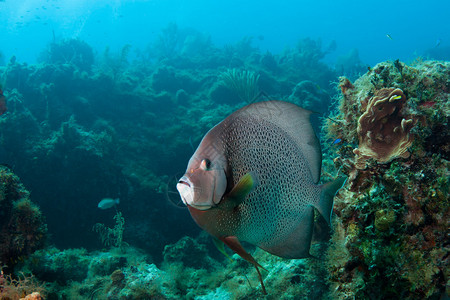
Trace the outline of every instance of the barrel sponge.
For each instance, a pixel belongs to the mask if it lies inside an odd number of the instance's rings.
[[[357,131],[359,142],[358,148],[353,150],[356,156],[356,167],[364,170],[367,159],[372,158],[381,163],[386,163],[397,157],[401,157],[406,158],[410,155],[407,148],[412,144],[413,138],[410,132],[416,121],[410,116],[405,115],[403,107],[406,101],[406,97],[401,89],[395,88],[384,88],[376,91],[372,97],[362,103],[363,107],[366,106],[365,111],[360,117],[358,121]]]

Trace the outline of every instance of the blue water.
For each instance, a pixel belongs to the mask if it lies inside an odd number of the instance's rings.
[[[364,63],[372,65],[388,59],[399,59],[405,61],[410,61],[434,47],[444,48],[450,46],[450,23],[448,19],[450,8],[450,2],[445,0],[417,1],[264,1],[218,1],[196,0],[130,1],[83,0],[63,1],[49,0],[45,1],[33,0],[14,1],[6,0],[0,2],[0,50],[7,59],[14,54],[20,61],[33,63],[45,46],[55,38],[80,38],[101,53],[108,45],[112,50],[119,49],[126,44],[130,44],[135,49],[145,49],[158,35],[161,29],[173,21],[181,28],[192,28],[211,36],[213,43],[218,46],[236,42],[245,36],[253,37],[253,43],[263,51],[267,50],[277,54],[286,47],[294,47],[299,39],[308,37],[321,40],[325,47],[334,40],[338,48],[324,59],[332,66],[338,56],[347,54],[353,49],[358,49],[360,58]]]

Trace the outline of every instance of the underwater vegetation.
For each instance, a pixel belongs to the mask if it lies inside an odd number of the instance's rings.
[[[49,44],[46,50],[43,51],[40,56],[40,59],[48,64],[71,64],[76,66],[79,70],[84,71],[90,71],[92,66],[94,63],[94,53],[91,47],[85,42],[81,40],[77,39],[64,39],[57,42],[55,41]]]
[[[53,41],[41,56],[41,63],[30,65],[13,56],[0,70],[2,88],[9,108],[0,118],[0,162],[11,166],[27,188],[33,192],[33,202],[38,204],[45,216],[52,243],[60,249],[85,247],[88,252],[119,244],[142,248],[151,255],[159,269],[164,259],[164,246],[175,243],[185,235],[197,236],[199,231],[187,212],[173,207],[172,203],[180,200],[178,195],[173,199],[167,200],[169,180],[183,169],[195,146],[207,130],[247,101],[254,101],[253,96],[241,98],[238,92],[224,81],[223,74],[247,74],[235,78],[241,91],[250,96],[257,91],[278,99],[287,99],[305,107],[324,109],[323,103],[330,103],[335,91],[329,84],[336,74],[319,60],[325,55],[319,42],[310,39],[283,54],[262,53],[252,45],[252,38],[244,38],[235,44],[219,48],[213,45],[208,37],[194,31],[186,30],[170,25],[161,35],[161,40],[144,52],[138,53],[134,60],[130,59],[130,46],[126,45],[118,54],[108,49],[92,58],[92,50],[84,41],[67,39]],[[106,197],[122,199],[118,208],[125,223],[121,230],[115,230],[114,210],[99,210],[96,203]],[[45,277],[42,272],[34,271],[41,280],[51,282],[55,277]],[[175,293],[181,294],[185,285],[180,277],[180,286]],[[310,66],[299,71],[293,64]],[[94,224],[104,224],[96,226],[98,233],[92,230]],[[302,102],[302,96],[309,99],[307,103]],[[213,287],[207,284],[208,294]],[[216,256],[214,248],[209,255]],[[84,281],[77,276],[79,284]]]
[[[110,228],[101,223],[96,223],[93,227],[93,231],[97,232],[99,235],[103,245],[110,246],[121,247],[123,243],[123,234],[125,222],[121,212],[117,212],[117,214],[113,217],[117,224],[112,228]]]
[[[40,294],[45,290],[42,283],[32,275],[26,275],[20,272],[15,275],[10,275],[16,265],[21,263],[27,259],[29,255],[46,245],[47,237],[47,227],[39,207],[30,200],[30,194],[21,183],[19,178],[8,168],[0,165],[0,299],[17,299],[26,297],[27,300],[35,299],[39,300]]]
[[[45,244],[47,236],[47,228],[42,214],[38,206],[30,201],[30,194],[24,187],[17,176],[6,167],[0,165],[0,259],[0,263],[8,267],[7,271],[11,271],[16,264],[38,249],[42,248]]]
[[[245,71],[240,71],[236,69],[230,69],[221,74],[221,76],[223,83],[227,88],[237,93],[240,99],[245,102],[250,103],[255,100],[256,100],[260,92],[258,87],[258,83],[259,75],[257,75],[253,72],[244,70]]]
[[[42,56],[42,63],[33,65],[21,63],[16,57],[0,68],[3,91],[9,108],[0,118],[0,151],[2,162],[14,167],[14,171],[33,193],[35,201],[45,213],[48,225],[57,246],[62,248],[83,246],[91,249],[102,245],[91,228],[94,224],[101,223],[111,227],[112,211],[97,211],[98,200],[106,197],[121,198],[120,209],[127,223],[124,234],[124,241],[133,240],[153,253],[162,253],[164,245],[174,242],[186,234],[197,234],[198,230],[184,210],[176,210],[163,219],[163,211],[173,210],[165,195],[170,178],[182,170],[193,149],[207,130],[253,97],[240,98],[239,94],[224,82],[222,74],[246,74],[254,79],[249,81],[239,76],[241,90],[250,95],[255,95],[254,91],[262,91],[276,99],[288,99],[304,107],[319,110],[324,109],[323,102],[330,103],[335,91],[329,84],[335,77],[335,73],[318,60],[324,56],[320,43],[310,40],[285,54],[262,53],[251,45],[251,38],[245,38],[235,44],[219,48],[210,43],[208,47],[203,46],[208,39],[200,34],[170,25],[161,35],[170,50],[168,55],[158,44],[150,46],[151,51],[140,53],[134,60],[130,59],[130,46],[126,45],[117,53],[107,50],[91,59],[92,49],[88,49],[86,43],[78,40],[56,40],[51,43]],[[176,224],[181,221],[186,231],[176,231],[161,225],[167,222]],[[290,62],[311,66],[298,72]],[[67,236],[68,231],[82,232],[87,234]],[[188,55],[187,53],[202,53],[206,51],[206,55]],[[146,236],[153,236],[151,243]]]
[[[381,63],[367,71],[355,53],[342,62],[345,73],[354,78],[361,69],[367,73],[355,81],[341,78],[337,88],[329,83],[337,80],[338,73],[320,61],[334,46],[323,49],[320,41],[305,39],[280,54],[262,53],[252,45],[252,38],[244,38],[235,44],[217,48],[207,36],[172,25],[163,31],[158,42],[131,59],[132,46],[126,45],[118,53],[108,50],[97,55],[83,40],[54,41],[45,51],[40,64],[28,65],[13,57],[0,66],[0,81],[8,108],[0,117],[0,162],[12,167],[1,167],[0,224],[2,273],[0,286],[6,298],[5,287],[16,293],[20,281],[29,286],[27,277],[37,281],[20,296],[36,291],[48,299],[261,299],[257,270],[229,251],[232,262],[216,250],[207,236],[201,233],[187,211],[173,207],[174,178],[179,179],[187,161],[205,133],[232,112],[253,101],[272,99],[285,100],[314,111],[325,112],[335,99],[337,108],[323,126],[322,135],[338,142],[324,144],[322,177],[325,182],[335,177],[338,170],[350,178],[335,200],[330,246],[313,242],[310,253],[319,259],[284,260],[245,244],[249,252],[268,271],[260,271],[270,299],[378,299],[382,298],[437,299],[445,294],[448,280],[449,152],[448,120],[449,104],[449,62],[418,61],[410,66],[398,61]],[[100,210],[96,204],[105,197],[122,199],[116,209]],[[47,233],[50,237],[49,244],[44,243]]]
[[[2,272],[0,275],[0,299],[5,300],[17,300],[21,299],[28,300],[42,300],[45,295],[45,288],[42,287],[42,283],[37,280],[34,276],[28,276],[21,274],[14,278],[13,276],[7,275]]]
[[[165,246],[163,262],[157,265],[149,255],[132,247],[112,248],[99,251],[89,252],[84,249],[73,249],[61,250],[51,247],[34,252],[19,268],[26,274],[32,274],[41,281],[47,282],[38,291],[48,299],[209,299],[213,298],[226,299],[260,299],[263,295],[256,287],[259,281],[256,270],[235,255],[229,260],[224,261],[210,257],[205,243],[207,236],[202,234],[196,239],[186,236],[174,244]],[[306,299],[321,299],[327,289],[326,270],[320,260],[288,260],[279,258],[256,249],[253,254],[258,261],[271,268],[264,273],[266,287],[273,292],[265,298],[270,299],[290,299],[294,297]],[[314,254],[325,249],[313,249]]]
[[[344,55],[338,56],[335,63],[335,67],[341,75],[353,80],[357,79],[360,75],[365,73],[368,69],[368,65],[364,64],[361,60],[359,56],[359,51],[355,48],[350,51]]]
[[[350,176],[348,184],[335,200],[335,229],[327,257],[327,263],[335,297],[340,299],[357,298],[393,298],[410,299],[439,298],[443,293],[448,295],[449,263],[448,227],[449,223],[449,167],[450,141],[448,124],[450,108],[450,63],[435,61],[419,61],[409,66],[399,61],[380,63],[353,83],[341,77],[339,86],[342,92],[338,109],[327,122],[325,130],[331,138],[340,138],[344,141],[332,149],[338,154],[334,159],[334,165]]]
[[[6,102],[6,98],[3,94],[3,90],[2,92],[1,87],[0,85],[0,115],[4,114],[7,110]]]

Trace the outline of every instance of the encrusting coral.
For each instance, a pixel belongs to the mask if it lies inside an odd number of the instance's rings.
[[[41,300],[42,298],[39,292],[34,292],[28,295],[23,298],[19,299],[22,300],[22,299],[25,300]]]
[[[359,147],[353,151],[356,155],[356,167],[360,169],[364,169],[368,158],[373,158],[380,163],[386,163],[397,157],[401,157],[405,158],[410,157],[407,149],[412,143],[413,139],[410,132],[415,123],[413,118],[404,115],[402,109],[406,99],[403,91],[397,88],[384,88],[376,91],[374,95],[368,100],[363,101],[362,106],[367,106],[365,112],[359,117],[357,130],[359,141]]]
[[[29,300],[42,300],[41,293],[42,296],[46,295],[44,286],[33,276],[27,276],[22,274],[14,278],[12,275],[5,275],[0,266],[0,300],[23,300],[21,299]]]
[[[325,130],[331,139],[341,138],[343,142],[329,147],[329,156],[334,155],[334,167],[349,175],[348,183],[335,198],[334,231],[326,262],[334,299],[440,299],[448,297],[449,255],[448,241],[450,177],[450,143],[448,122],[450,111],[450,63],[434,61],[418,62],[411,66],[396,61],[380,63],[353,83],[343,77],[340,82],[341,96],[339,110],[325,126]],[[324,173],[332,172],[331,162],[326,159],[324,163]],[[358,149],[354,151],[355,145],[359,142]]]
[[[24,187],[17,176],[6,167],[0,165],[0,262],[7,265],[7,267],[12,269],[18,262],[36,250],[44,246],[47,233],[47,228],[40,210],[29,198],[29,193]]]

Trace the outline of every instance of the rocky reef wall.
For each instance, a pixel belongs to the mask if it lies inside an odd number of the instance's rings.
[[[411,65],[397,61],[380,63],[353,83],[345,78],[340,79],[341,96],[338,109],[327,122],[325,130],[329,137],[343,141],[328,148],[329,153],[335,153],[333,162],[327,162],[349,176],[348,183],[336,198],[334,211],[336,215],[334,222],[335,229],[327,257],[327,265],[335,297],[341,299],[355,298],[359,299],[394,298],[403,299],[436,298],[448,292],[448,262],[449,247],[448,243],[449,209],[449,169],[450,139],[448,126],[450,107],[450,63],[435,61],[419,61]]]

